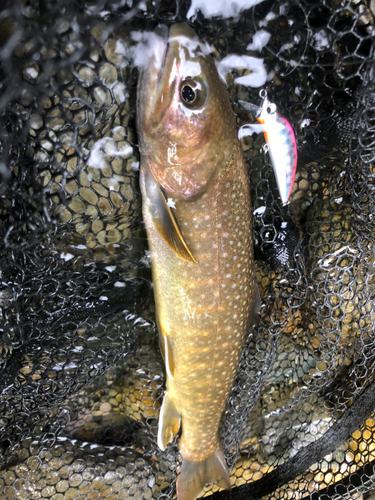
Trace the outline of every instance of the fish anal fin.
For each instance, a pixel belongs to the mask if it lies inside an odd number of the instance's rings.
[[[161,237],[178,256],[190,263],[197,263],[184,238],[181,232],[171,209],[168,205],[160,186],[149,171],[146,171],[145,176],[145,183],[146,191],[150,204],[152,220],[155,227]]]
[[[158,435],[157,439],[158,445],[161,450],[164,450],[168,443],[170,443],[178,432],[180,427],[181,417],[180,413],[177,409],[173,400],[169,394],[167,389],[165,393],[163,403],[160,412],[158,428]]]
[[[177,479],[177,500],[194,500],[201,492],[204,486],[209,483],[213,483],[225,489],[230,489],[231,487],[229,475],[222,450],[218,450],[217,452],[204,460],[199,462],[191,461],[184,459],[182,464],[181,471]]]

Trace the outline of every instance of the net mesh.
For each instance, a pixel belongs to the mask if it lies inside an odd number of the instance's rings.
[[[135,124],[137,70],[131,57],[132,31],[148,32],[158,24],[186,21],[190,2],[74,1],[13,0],[0,6],[0,247],[1,262],[0,323],[0,500],[50,498],[54,500],[175,498],[175,481],[180,468],[177,441],[161,453],[155,440],[164,387],[164,369],[158,346],[147,243],[141,216],[141,200],[138,182],[139,157]],[[200,37],[208,42],[217,61],[233,53],[260,58],[268,76],[262,87],[295,129],[300,157],[290,205],[282,207],[262,133],[241,139],[248,165],[253,208],[256,277],[262,301],[259,324],[247,335],[239,370],[222,422],[221,433],[233,487],[232,492],[218,492],[217,486],[207,486],[202,495],[225,499],[283,499],[373,498],[375,457],[374,325],[375,273],[374,239],[375,135],[374,3],[369,1],[265,1],[231,18],[208,18],[199,10],[189,21]],[[237,104],[239,100],[260,103],[259,89],[239,84],[237,78],[257,74],[240,66],[226,75],[228,90],[239,126],[254,119]],[[267,44],[255,44],[268,32]]]

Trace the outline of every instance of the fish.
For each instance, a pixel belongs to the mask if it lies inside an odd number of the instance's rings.
[[[192,500],[198,496],[205,484],[214,483],[228,490],[231,486],[219,433],[220,422],[237,372],[245,334],[249,325],[256,317],[260,299],[254,273],[250,194],[247,167],[238,137],[236,121],[225,85],[219,76],[208,46],[198,38],[193,29],[184,22],[169,27],[159,26],[152,35],[152,52],[147,63],[140,70],[137,93],[137,124],[140,155],[140,182],[143,205],[143,215],[151,258],[151,269],[160,345],[166,372],[166,388],[158,422],[158,445],[163,451],[181,430],[178,443],[183,463],[177,479],[177,500]]]
[[[266,91],[261,91],[261,96],[264,99],[260,107],[242,100],[238,102],[246,111],[251,112],[262,126],[276,179],[281,200],[284,206],[289,203],[297,168],[297,148],[295,136],[293,129],[290,123],[278,112],[275,104],[268,100]]]

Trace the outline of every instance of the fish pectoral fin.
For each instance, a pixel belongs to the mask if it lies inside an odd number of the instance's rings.
[[[181,258],[190,263],[197,263],[186,242],[179,228],[171,209],[168,205],[164,195],[160,186],[149,171],[146,171],[145,178],[145,184],[147,196],[150,202],[151,214],[154,225],[159,234],[172,250]]]
[[[179,431],[181,420],[181,416],[175,405],[174,401],[169,394],[167,389],[165,393],[163,403],[160,412],[158,428],[158,432],[157,441],[159,448],[164,451],[167,444],[171,442]]]
[[[194,500],[201,492],[204,486],[209,483],[214,483],[219,486],[226,489],[231,489],[230,479],[224,457],[223,452],[219,449],[215,454],[200,462],[195,462],[184,459],[182,464],[181,471],[177,479],[177,496],[178,500]]]

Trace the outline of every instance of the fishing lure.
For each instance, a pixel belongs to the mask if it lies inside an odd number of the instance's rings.
[[[266,90],[261,90],[260,95],[263,99],[261,106],[257,106],[253,104],[240,100],[238,101],[246,111],[251,112],[262,126],[263,133],[267,142],[267,148],[269,152],[275,175],[281,199],[284,205],[288,204],[292,189],[296,172],[297,162],[297,150],[295,136],[292,127],[288,121],[277,112],[276,105],[268,100]]]

